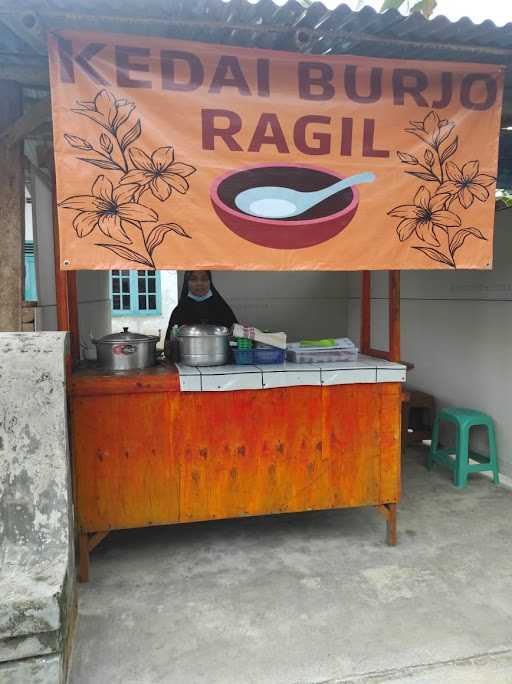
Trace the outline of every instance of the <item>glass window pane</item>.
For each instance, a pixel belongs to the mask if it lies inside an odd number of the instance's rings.
[[[124,276],[129,276],[129,270],[121,270],[121,274]]]
[[[130,308],[130,297],[129,293],[128,295],[123,294],[122,299],[123,306],[123,310],[129,310]]]
[[[145,278],[138,277],[138,293],[140,294],[144,294],[146,291],[146,282]]]
[[[112,270],[112,275],[114,276],[118,276],[119,274],[119,270]]]
[[[128,278],[123,278],[122,281],[122,292],[125,293],[129,293],[130,291],[130,282]]]
[[[120,296],[118,295],[114,295],[113,298],[113,309],[115,310],[119,310],[120,308]]]
[[[148,308],[151,310],[156,310],[156,295],[152,294],[148,296]]]
[[[119,293],[120,289],[120,285],[119,280],[118,278],[114,278],[112,282],[112,288],[113,292],[118,293]]]
[[[148,278],[148,292],[153,293],[157,292],[156,291],[156,283],[154,278],[150,278],[149,280]]]
[[[139,310],[145,310],[147,309],[146,302],[146,296],[144,295],[139,295]]]
[[[146,273],[146,271],[142,270],[138,270],[137,272],[139,276],[144,276]]]

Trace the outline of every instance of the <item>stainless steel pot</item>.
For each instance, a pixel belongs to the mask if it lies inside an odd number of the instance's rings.
[[[92,340],[96,347],[98,363],[101,368],[114,371],[136,370],[153,366],[156,362],[156,344],[159,339],[158,337],[129,332],[126,326],[122,332],[107,335],[97,340]]]
[[[226,364],[228,359],[229,345],[229,330],[224,326],[199,324],[197,325],[183,325],[179,327],[176,333],[176,337],[178,341],[180,361],[185,365],[194,366],[213,366]]]

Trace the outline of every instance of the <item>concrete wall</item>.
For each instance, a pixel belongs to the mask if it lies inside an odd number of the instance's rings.
[[[162,345],[165,336],[170,316],[178,301],[177,280],[177,272],[173,270],[168,270],[164,271],[160,271],[161,295],[161,316],[112,316],[112,331],[120,331],[125,326],[129,327],[130,331],[153,335],[158,335],[160,331]]]
[[[69,456],[65,376],[66,333],[47,332],[43,333],[0,333],[0,374],[3,389],[0,399],[0,682],[11,683],[37,682],[64,684],[69,648],[68,641],[76,609],[71,478]]]
[[[54,266],[53,231],[52,216],[53,216],[52,195],[46,180],[36,172],[32,170],[32,219],[34,236],[38,298],[38,306],[36,310],[36,330],[57,330]],[[109,271],[80,271],[77,278],[80,336],[82,342],[87,343],[89,333],[98,338],[110,331]]]
[[[216,272],[213,276],[216,287],[232,307],[240,322],[247,323],[263,329],[287,332],[289,340],[297,340],[304,337],[345,336],[347,329],[347,277],[345,273],[327,272]]]
[[[510,351],[512,340],[512,234],[510,230],[512,211],[498,212],[495,230],[494,271],[424,272],[402,272],[401,313],[402,359],[415,363],[415,369],[408,374],[408,385],[432,393],[440,405],[460,405],[482,410],[492,415],[496,422],[501,472],[512,478],[512,422],[509,417],[512,404],[512,366],[510,362]],[[384,345],[387,338],[386,303],[383,298],[386,291],[384,276],[380,274],[372,280],[375,293],[372,305],[376,321],[373,332],[376,345]],[[359,290],[360,276],[352,274],[349,278],[348,304],[349,336],[359,340]],[[474,448],[485,453],[486,447],[481,432],[476,431]]]

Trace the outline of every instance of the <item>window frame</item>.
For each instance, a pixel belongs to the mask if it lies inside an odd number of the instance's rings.
[[[138,284],[139,270],[143,270],[145,274],[145,278],[147,283],[147,272],[154,272],[147,269],[139,269],[135,270],[129,269],[113,269],[110,271],[109,290],[111,306],[111,313],[113,317],[148,316],[161,316],[161,285],[160,272],[157,270],[154,271],[155,275],[156,308],[151,310],[145,309],[139,309],[139,297]],[[112,270],[129,270],[129,281],[130,309],[125,309],[115,310],[113,307],[113,275]],[[147,292],[143,294],[147,295]]]

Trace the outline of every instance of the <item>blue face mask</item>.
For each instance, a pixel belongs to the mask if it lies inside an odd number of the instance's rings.
[[[189,290],[188,295],[188,297],[192,299],[193,301],[198,302],[202,302],[212,297],[212,293],[211,288],[206,295],[196,295],[192,294]]]

